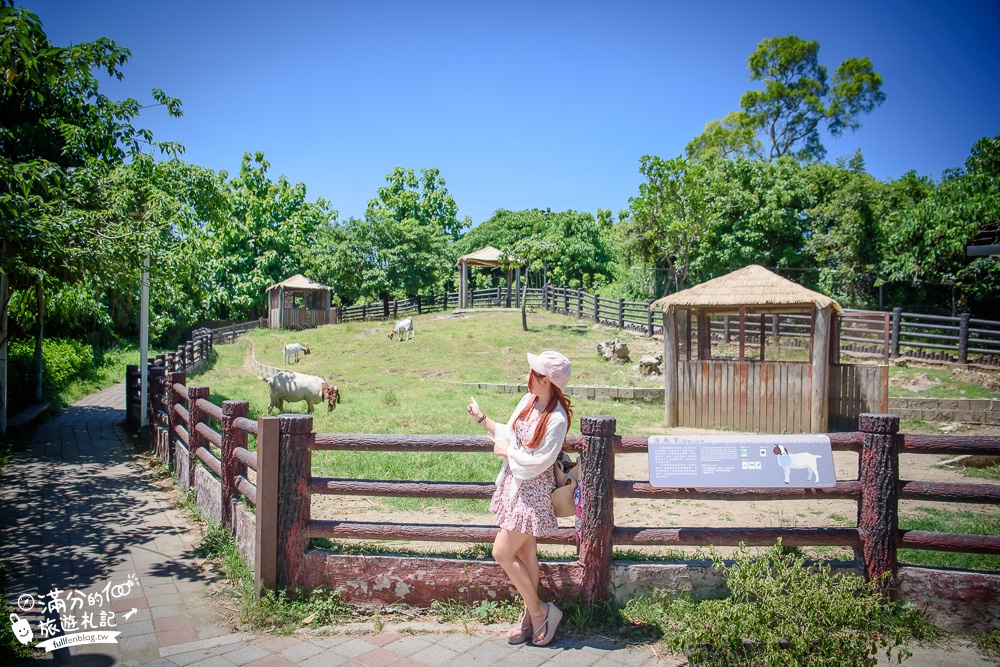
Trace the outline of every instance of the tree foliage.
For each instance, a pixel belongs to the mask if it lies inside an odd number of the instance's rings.
[[[751,81],[762,83],[763,90],[749,90],[740,99],[741,110],[729,113],[722,121],[710,121],[703,133],[689,143],[686,150],[689,157],[700,159],[738,156],[757,157],[765,154],[772,161],[788,155],[803,163],[822,160],[826,152],[819,134],[823,125],[834,138],[846,131],[860,128],[860,116],[871,112],[884,101],[885,95],[881,90],[882,81],[868,58],[849,58],[837,66],[831,82],[826,67],[819,63],[819,43],[791,35],[762,40],[748,60]]]

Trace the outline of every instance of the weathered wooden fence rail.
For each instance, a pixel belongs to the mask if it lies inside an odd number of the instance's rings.
[[[185,373],[155,366],[150,376],[152,447],[157,456],[177,469],[180,486],[197,488],[196,505],[235,532],[242,551],[254,565],[259,586],[296,590],[328,587],[357,602],[402,602],[418,605],[449,598],[468,602],[509,597],[515,593],[498,565],[490,560],[340,554],[309,547],[312,538],[486,543],[493,540],[497,527],[485,525],[328,520],[311,516],[312,495],[487,499],[495,489],[493,483],[343,479],[312,476],[313,451],[450,452],[491,452],[492,444],[486,436],[333,434],[314,433],[311,415],[286,415],[248,420],[246,401],[209,402],[207,387],[185,387]],[[772,545],[779,537],[786,546],[841,546],[855,549],[857,564],[867,577],[879,579],[886,591],[904,597],[921,589],[911,583],[922,568],[898,567],[898,548],[1000,554],[1000,536],[899,530],[898,501],[907,499],[1000,505],[1000,485],[944,483],[899,479],[899,454],[1000,454],[1000,437],[906,436],[897,433],[898,417],[868,413],[860,417],[860,432],[830,434],[833,450],[859,453],[858,479],[837,481],[835,487],[818,489],[698,488],[656,488],[647,482],[615,478],[615,453],[647,453],[648,436],[618,436],[612,416],[584,416],[580,435],[567,436],[566,449],[580,454],[583,505],[581,533],[566,527],[540,542],[577,546],[577,558],[542,562],[541,583],[555,597],[579,597],[590,603],[612,596],[614,572],[628,566],[611,562],[614,546],[699,546]],[[842,499],[857,501],[857,526],[812,528],[616,526],[614,515],[614,498],[748,501]],[[998,618],[1000,575],[971,572],[949,575],[949,585],[974,615]]]

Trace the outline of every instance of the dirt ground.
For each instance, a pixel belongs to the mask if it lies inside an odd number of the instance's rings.
[[[856,525],[857,505],[856,501],[819,499],[769,501],[740,501],[656,500],[617,498],[614,507],[616,525],[635,527],[847,527]],[[489,513],[471,514],[436,508],[433,512],[403,511],[389,507],[381,498],[313,496],[313,518],[349,521],[387,521],[395,523],[493,525],[493,516]],[[966,476],[960,467],[939,465],[949,457],[933,455],[905,454],[900,456],[901,479],[953,483],[991,483],[987,480]],[[649,479],[647,455],[643,454],[620,454],[615,457],[617,479],[644,481]],[[934,507],[943,510],[994,513],[1000,510],[995,506],[903,500],[900,504],[901,513],[912,516],[919,507]],[[852,452],[834,452],[834,462],[838,481],[856,480],[858,476],[859,456]],[[462,546],[423,543],[385,542],[382,546],[433,551],[460,551]],[[961,427],[950,431],[955,435],[1000,435],[1000,428]],[[659,547],[636,549],[651,556],[669,552],[675,555],[678,550]],[[850,549],[817,549],[828,558],[840,555],[850,557]],[[691,429],[671,429],[674,434],[712,433]],[[695,556],[706,551],[685,547],[685,555]],[[572,518],[559,519],[560,525],[572,526]],[[554,554],[562,553],[564,548],[545,546]]]

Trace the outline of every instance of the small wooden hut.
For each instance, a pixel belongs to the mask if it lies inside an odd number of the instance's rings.
[[[670,426],[721,428],[769,433],[827,432],[832,417],[838,422],[855,417],[860,411],[881,412],[887,408],[888,366],[839,364],[838,319],[843,309],[832,299],[777,275],[761,266],[752,265],[653,302],[649,309],[662,311],[664,338],[665,425]],[[775,334],[781,317],[798,317],[803,337],[808,335],[808,346],[800,353],[804,360],[768,360],[764,345],[767,338],[766,318],[771,318]],[[738,342],[713,358],[712,323],[715,319],[717,331],[723,319],[728,340],[730,328],[738,326]]]
[[[268,288],[267,293],[268,297],[269,329],[296,329],[313,328],[330,322],[331,288],[308,279],[299,273]]]
[[[468,267],[501,268],[506,269],[508,289],[511,284],[511,275],[512,267],[508,264],[501,261],[502,252],[492,246],[487,246],[479,250],[460,257],[457,262],[460,274],[459,308],[464,309],[470,307],[468,277]],[[520,267],[517,267],[518,285],[520,282]],[[510,307],[509,296],[507,306]]]

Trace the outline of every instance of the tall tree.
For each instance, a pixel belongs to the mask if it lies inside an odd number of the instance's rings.
[[[647,155],[640,159],[640,172],[646,179],[639,187],[639,197],[630,198],[630,216],[620,227],[625,252],[648,266],[667,269],[674,291],[680,290],[687,282],[691,267],[701,250],[710,223],[706,215],[706,166],[677,157],[669,160]]]
[[[267,287],[301,271],[306,262],[302,257],[314,251],[314,234],[335,215],[325,199],[308,202],[306,185],[302,183],[292,185],[283,175],[273,182],[267,174],[270,166],[261,151],[251,155],[245,153],[239,175],[228,182],[228,213],[206,227],[202,246],[205,253],[204,268],[208,284],[205,292],[209,312],[219,318],[243,318],[255,316],[259,311]]]
[[[0,131],[0,355],[0,432],[6,425],[6,363],[7,321],[10,287],[26,287],[50,275],[67,283],[81,282],[89,269],[113,274],[137,262],[136,254],[127,252],[147,234],[142,219],[112,219],[97,212],[101,183],[126,156],[140,154],[151,146],[174,153],[181,149],[175,144],[154,144],[151,132],[133,126],[143,105],[133,98],[115,102],[101,93],[97,71],[119,79],[131,53],[107,38],[68,47],[55,47],[49,40],[37,15],[24,8],[15,8],[9,0],[0,3]],[[154,88],[152,97],[172,115],[180,115],[180,103]]]
[[[366,215],[376,215],[380,218],[400,222],[411,218],[422,225],[433,225],[453,241],[457,241],[463,228],[470,225],[471,221],[467,217],[463,222],[457,219],[458,207],[446,187],[446,182],[437,168],[421,168],[419,177],[411,168],[396,167],[386,177],[387,185],[379,188],[377,198],[369,200]]]
[[[820,137],[820,129],[823,125],[833,137],[839,137],[846,131],[860,128],[860,116],[871,112],[885,100],[885,94],[881,91],[882,79],[874,70],[869,58],[850,58],[838,65],[830,82],[826,67],[819,63],[819,43],[790,35],[763,40],[747,61],[752,81],[763,83],[763,89],[747,91],[740,100],[741,111],[732,112],[722,121],[713,121],[686,147],[689,157],[705,159],[715,155],[740,155],[755,157],[762,141],[769,159],[774,160],[786,155],[804,163],[821,160],[826,152]]]

